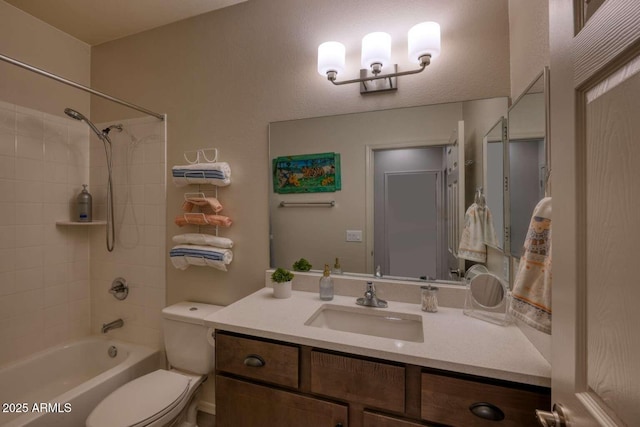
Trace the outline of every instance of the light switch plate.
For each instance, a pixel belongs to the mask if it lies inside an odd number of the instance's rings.
[[[346,230],[346,241],[349,242],[362,242],[362,231],[360,230]]]

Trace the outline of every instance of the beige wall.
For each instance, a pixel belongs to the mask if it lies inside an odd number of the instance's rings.
[[[0,52],[4,55],[85,85],[90,83],[90,46],[38,20],[5,2],[0,0]],[[86,93],[22,69],[10,64],[0,61],[0,100],[52,114],[62,116],[65,107],[71,107],[89,116],[89,97]]]
[[[206,269],[191,268],[187,271],[167,270],[168,303],[189,298],[227,305],[262,286],[264,269],[268,266],[268,183],[267,137],[269,122],[288,119],[507,95],[509,91],[507,1],[491,2],[473,14],[463,13],[467,1],[406,1],[403,8],[391,7],[387,1],[369,1],[365,15],[359,2],[345,3],[336,0],[321,2],[255,0],[96,47],[92,51],[92,85],[168,114],[168,165],[183,163],[182,151],[213,146],[220,148],[220,158],[232,166],[232,185],[219,190],[219,197],[235,224],[220,234],[235,240],[234,260],[227,273]],[[401,78],[398,93],[365,97],[359,94],[357,86],[334,87],[316,73],[316,46],[328,39],[341,39],[349,48],[349,76],[356,76],[360,38],[366,33],[382,26],[396,36],[395,57],[401,69],[410,68],[405,57],[406,30],[419,20],[439,20],[443,29],[443,53],[422,75]],[[97,100],[92,106],[100,121],[122,116],[122,109]],[[183,191],[169,185],[167,214],[170,219],[179,211]],[[182,230],[170,223],[167,228],[167,239]]]

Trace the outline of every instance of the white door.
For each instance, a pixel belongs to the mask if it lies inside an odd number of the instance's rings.
[[[553,197],[553,274],[552,398],[554,403],[564,406],[568,426],[640,426],[640,333],[636,327],[640,322],[640,287],[636,276],[640,255],[640,0],[613,0],[585,2],[570,0],[551,0],[550,6],[551,88],[551,173]],[[581,8],[599,6],[595,13],[584,14]],[[584,15],[591,15],[585,23]]]

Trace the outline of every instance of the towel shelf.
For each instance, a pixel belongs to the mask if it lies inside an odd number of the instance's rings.
[[[106,221],[102,220],[97,220],[89,222],[69,221],[56,221],[56,225],[59,226],[89,226],[106,225]]]

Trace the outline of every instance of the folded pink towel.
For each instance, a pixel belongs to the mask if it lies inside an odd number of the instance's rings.
[[[551,228],[551,198],[547,197],[541,200],[534,209],[524,246],[524,252],[521,258],[515,278],[511,301],[510,314],[519,319],[530,326],[547,334],[551,334],[551,287],[552,283]]]
[[[232,221],[229,217],[220,215],[213,215],[201,213],[186,213],[183,215],[177,215],[174,221],[176,225],[180,226],[189,225],[187,224],[196,225],[217,225],[221,226],[228,227],[232,225]]]
[[[193,212],[194,207],[199,207],[200,212],[208,214],[214,214],[218,213],[222,211],[223,207],[219,201],[214,197],[187,197],[184,202],[181,209],[185,212]]]

